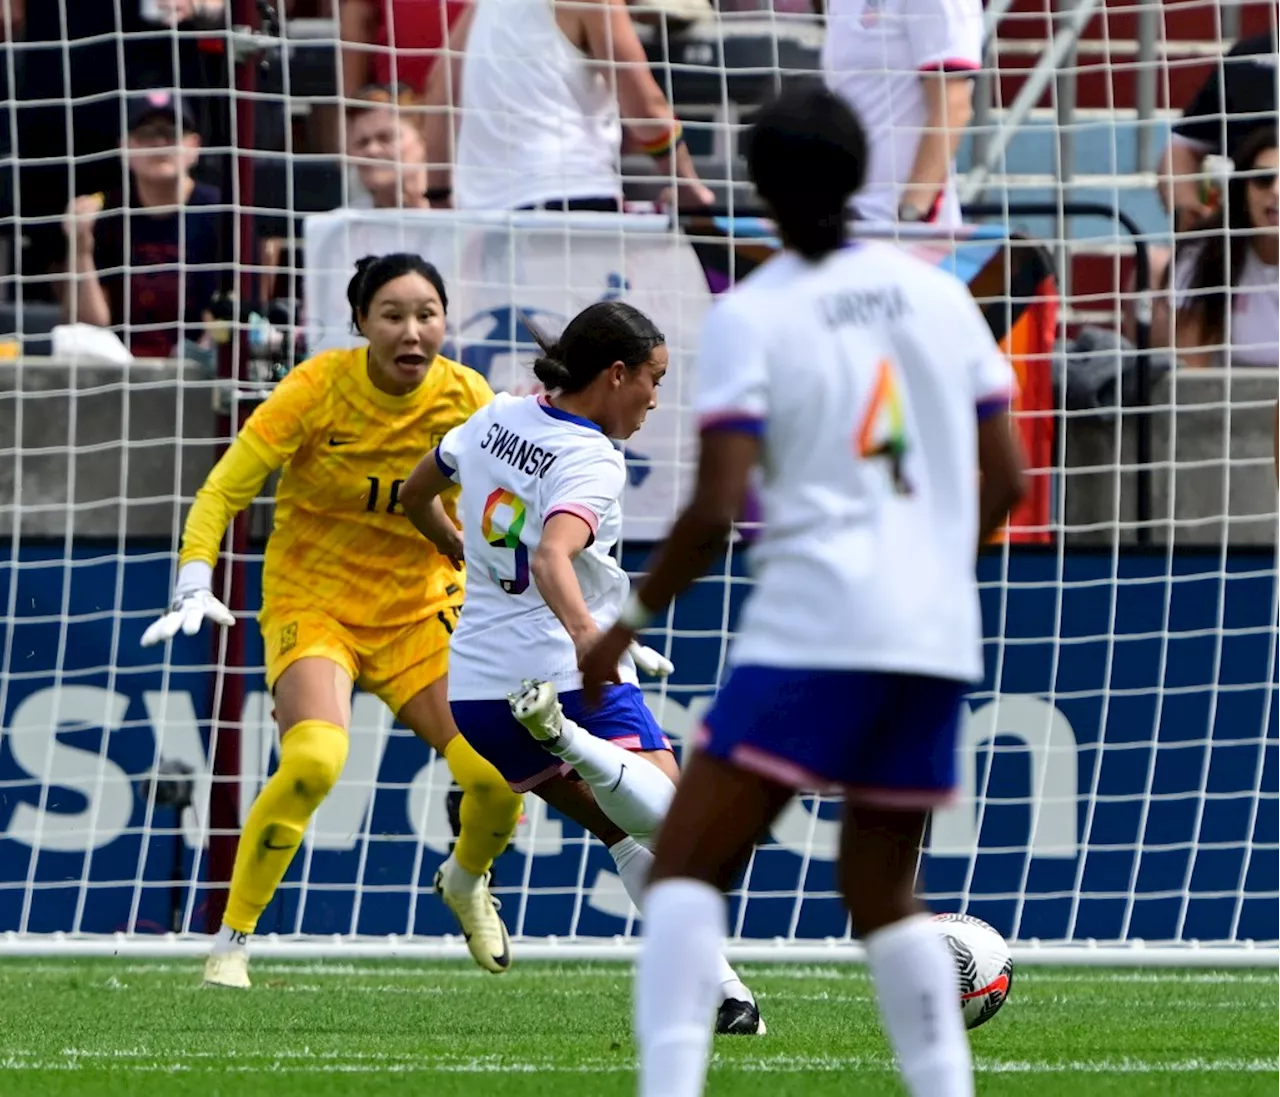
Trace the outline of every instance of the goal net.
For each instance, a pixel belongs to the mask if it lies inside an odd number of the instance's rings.
[[[6,24],[9,79],[0,386],[0,637],[0,949],[195,950],[221,917],[239,825],[274,765],[279,742],[257,628],[262,551],[273,513],[269,489],[229,531],[215,589],[237,612],[238,626],[143,650],[139,636],[169,600],[181,525],[196,489],[245,416],[303,355],[353,343],[344,291],[356,257],[395,250],[419,251],[443,271],[450,294],[449,353],[508,391],[533,391],[527,318],[553,330],[591,301],[622,296],[650,313],[668,336],[673,363],[659,409],[628,446],[623,564],[635,575],[677,511],[697,446],[689,412],[698,322],[713,298],[768,258],[776,245],[746,182],[738,141],[752,108],[781,76],[818,67],[823,23],[801,2],[666,5],[640,26],[656,75],[683,118],[689,149],[720,208],[675,220],[649,207],[664,183],[644,158],[624,157],[625,213],[460,213],[402,208],[435,185],[422,170],[420,98],[396,86],[354,95],[367,81],[422,81],[446,28],[377,28],[339,48],[337,20],[300,0],[263,25],[257,4],[210,2],[177,27],[58,2]],[[1238,35],[1266,31],[1270,4],[1085,5],[1067,16],[1021,2],[991,4],[972,126],[957,159],[970,225],[944,236],[927,227],[898,230],[897,241],[966,280],[1020,377],[1017,421],[1031,460],[1031,496],[979,560],[987,675],[966,704],[959,802],[932,819],[919,882],[932,907],[987,919],[1027,958],[1274,964],[1277,945],[1276,360],[1258,362],[1238,310],[1216,328],[1179,323],[1189,299],[1222,283],[1158,292],[1171,235],[1153,171],[1174,118]],[[347,765],[259,926],[285,951],[466,954],[430,884],[452,841],[448,768],[368,694],[355,694]],[[626,955],[639,924],[604,848],[530,794],[516,836],[493,870],[504,917],[522,955]],[[754,856],[730,905],[731,948],[740,955],[847,958],[859,954],[837,891],[838,801],[803,795],[783,814]],[[747,515],[724,559],[645,639],[676,663],[672,678],[645,686],[649,706],[680,750],[709,706],[750,580],[755,515]],[[1203,163],[1204,195],[1229,206],[1275,179],[1274,141],[1240,186]],[[1274,231],[1240,229],[1227,208],[1231,248],[1248,248],[1274,313]],[[102,72],[103,87],[72,83],[70,72]],[[1175,349],[1147,354],[1154,334]]]

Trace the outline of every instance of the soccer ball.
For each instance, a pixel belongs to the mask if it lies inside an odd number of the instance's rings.
[[[1013,965],[1009,947],[1001,934],[981,919],[968,915],[951,913],[936,915],[933,920],[940,925],[957,965],[960,988],[960,1002],[966,1027],[971,1030],[985,1023],[997,1013],[1009,996],[1013,979]]]

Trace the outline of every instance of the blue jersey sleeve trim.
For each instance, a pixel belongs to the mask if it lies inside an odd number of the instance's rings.
[[[439,470],[450,480],[455,482],[457,475],[457,470],[449,465],[442,456],[438,447],[434,451],[436,463]]]
[[[978,422],[982,421],[997,413],[1009,411],[1012,403],[1012,393],[1004,392],[990,396],[978,401],[976,405],[976,411]]]
[[[766,421],[763,417],[740,414],[704,417],[700,424],[700,432],[704,434],[712,432],[733,432],[750,434],[756,437],[762,436],[765,430]]]

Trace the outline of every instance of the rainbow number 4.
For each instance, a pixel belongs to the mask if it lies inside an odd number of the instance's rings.
[[[490,548],[503,556],[509,551],[512,557],[510,578],[499,573],[498,560],[492,560],[487,566],[489,577],[511,596],[521,594],[528,588],[530,579],[528,550],[521,540],[521,533],[527,517],[527,509],[524,503],[511,492],[498,488],[489,495],[483,512],[481,528],[482,536]]]
[[[893,364],[889,359],[883,359],[878,364],[871,398],[857,431],[854,450],[864,459],[882,458],[886,460],[895,491],[901,495],[911,495],[912,487],[905,475],[904,462],[909,446],[906,431],[902,395]]]

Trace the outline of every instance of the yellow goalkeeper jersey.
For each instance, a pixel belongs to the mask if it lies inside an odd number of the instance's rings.
[[[451,430],[492,399],[492,391],[478,372],[438,356],[419,389],[403,397],[377,390],[368,376],[366,348],[327,351],[296,367],[248,419],[240,436],[266,464],[283,468],[277,493],[274,527],[267,546],[263,576],[263,604],[312,606],[351,626],[389,626],[419,621],[462,599],[464,575],[411,525],[397,500],[400,487],[417,463]],[[442,497],[448,514],[456,516],[457,488]]]

